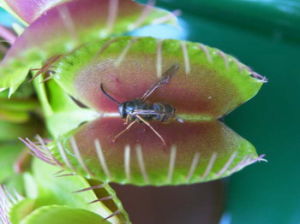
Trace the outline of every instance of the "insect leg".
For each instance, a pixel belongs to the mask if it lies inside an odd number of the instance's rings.
[[[114,137],[112,141],[114,142],[123,134],[133,126],[137,121],[136,119],[135,121],[134,121],[131,123],[123,130],[116,135]]]
[[[166,144],[166,143],[162,136],[149,124],[151,123],[149,123],[140,116],[139,115],[135,115],[138,119],[148,126],[160,139],[165,146]]]
[[[52,70],[50,70],[50,69],[52,65],[62,57],[62,55],[55,55],[57,56],[50,57],[46,62],[40,69],[34,68],[35,69],[30,69],[30,71],[39,71],[28,81],[30,82],[34,80],[34,79],[40,75],[45,74],[50,75],[56,72]],[[46,79],[49,80],[49,77]],[[50,77],[52,78],[51,75]]]
[[[47,72],[46,73],[48,77],[46,78],[42,81],[40,82],[43,83],[44,83],[53,78],[53,74],[55,74],[55,71],[50,70]]]
[[[129,120],[129,116],[128,114],[124,123],[126,126],[128,124]]]

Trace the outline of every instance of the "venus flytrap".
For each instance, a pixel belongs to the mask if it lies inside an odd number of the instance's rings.
[[[114,35],[120,35],[144,25],[150,24],[156,21],[156,19],[163,18],[160,23],[170,22],[175,24],[176,20],[175,17],[165,11],[154,8],[148,5],[142,5],[129,0],[116,1],[114,0],[77,0],[61,3],[48,10],[32,22],[18,38],[11,47],[0,64],[0,88],[10,88],[10,96],[25,79],[31,69],[41,68],[48,59],[52,57],[70,52],[86,42],[97,40]]]
[[[94,178],[102,181],[141,185],[173,185],[203,182],[227,176],[263,158],[257,155],[254,146],[217,120],[255,95],[265,80],[260,76],[234,58],[218,50],[196,43],[174,40],[157,40],[153,38],[116,37],[89,43],[62,58],[52,65],[53,73],[51,80],[40,86],[41,77],[35,81],[39,95],[46,97],[40,103],[50,110],[46,119],[49,130],[56,139],[48,144],[41,142],[35,144],[28,139],[23,140],[36,156],[52,164],[64,167],[88,178]],[[113,141],[114,137],[125,128],[123,121],[118,113],[118,105],[107,98],[100,89],[101,82],[112,96],[122,102],[141,97],[146,90],[161,77],[163,72],[176,62],[180,69],[168,84],[162,87],[150,96],[149,101],[170,103],[176,110],[177,117],[184,119],[183,124],[175,120],[168,123],[155,122],[151,124],[167,142],[165,146],[150,129],[142,123],[138,123],[133,126],[116,141]]]

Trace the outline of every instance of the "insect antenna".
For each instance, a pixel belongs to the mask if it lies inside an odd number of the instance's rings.
[[[103,87],[103,85],[101,82],[100,87],[100,88],[104,95],[110,99],[112,101],[118,104],[122,104],[120,102],[115,99],[106,92]]]

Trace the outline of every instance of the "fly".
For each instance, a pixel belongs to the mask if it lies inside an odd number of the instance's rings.
[[[128,130],[137,122],[143,123],[149,127],[160,139],[165,146],[166,144],[164,138],[154,129],[148,121],[155,121],[166,122],[172,119],[175,119],[180,122],[183,122],[183,120],[175,116],[175,108],[169,104],[161,103],[153,103],[147,102],[147,99],[158,89],[164,85],[168,84],[173,76],[175,75],[179,68],[178,64],[174,64],[167,70],[163,74],[161,79],[153,85],[145,92],[141,98],[139,98],[121,103],[115,99],[104,90],[103,84],[100,84],[100,88],[104,95],[114,102],[118,104],[118,109],[121,117],[125,120],[125,124],[128,126],[113,138],[113,142]]]

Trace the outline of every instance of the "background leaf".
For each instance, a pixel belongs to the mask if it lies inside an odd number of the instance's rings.
[[[38,209],[24,219],[20,224],[42,224],[40,223],[47,224],[63,224],[67,223],[78,224],[86,223],[93,224],[109,224],[109,222],[105,220],[101,217],[89,211],[83,209],[69,208],[71,207],[61,206],[45,206]]]

